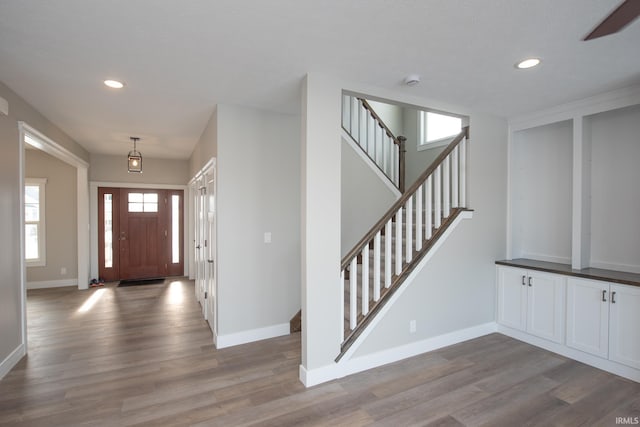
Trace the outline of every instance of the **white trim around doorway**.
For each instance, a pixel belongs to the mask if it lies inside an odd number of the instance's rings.
[[[90,235],[91,258],[90,261],[90,277],[98,278],[99,272],[98,247],[98,187],[128,188],[152,189],[175,190],[183,190],[183,219],[184,223],[183,227],[184,263],[184,276],[189,277],[189,251],[187,227],[187,220],[190,216],[190,207],[187,202],[189,193],[187,185],[163,184],[133,183],[98,181],[89,181],[89,197]]]

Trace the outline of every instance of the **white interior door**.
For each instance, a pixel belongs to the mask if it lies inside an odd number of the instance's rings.
[[[216,310],[217,294],[216,281],[217,275],[216,242],[216,200],[215,177],[215,166],[210,172],[205,175],[206,181],[206,234],[205,245],[206,261],[205,290],[207,294],[207,298],[205,304],[207,313],[206,317],[215,337],[217,331],[217,321]]]
[[[206,211],[206,200],[204,182],[204,178],[199,178],[196,183],[196,191],[195,195],[196,211],[195,254],[196,274],[196,290],[205,320],[207,315],[205,295],[205,271],[206,261],[204,249],[204,244],[206,229],[205,225]]]

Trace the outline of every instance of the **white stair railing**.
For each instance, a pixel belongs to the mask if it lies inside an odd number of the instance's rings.
[[[342,126],[357,144],[386,176],[402,193],[404,190],[404,141],[407,139],[401,136],[396,137],[365,99],[347,95],[343,95],[342,114]]]
[[[384,301],[386,295],[399,286],[458,214],[466,208],[467,188],[466,181],[468,126],[453,140],[432,164],[343,259],[341,266],[342,307],[340,311],[345,323],[341,333],[342,343],[342,355],[368,320]]]

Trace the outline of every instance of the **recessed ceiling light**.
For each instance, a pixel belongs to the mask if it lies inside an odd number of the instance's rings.
[[[124,83],[121,82],[116,80],[111,80],[109,79],[104,81],[104,84],[109,87],[112,88],[116,89],[120,89],[124,87]]]
[[[541,60],[538,58],[528,58],[526,59],[521,61],[516,64],[516,68],[521,69],[526,69],[534,67],[540,64]]]

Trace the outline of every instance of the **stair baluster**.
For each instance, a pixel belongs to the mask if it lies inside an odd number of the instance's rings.
[[[391,182],[402,192],[404,191],[404,143],[407,139],[401,136],[396,137],[384,123],[365,99],[347,95],[343,95],[342,112],[342,127]]]

